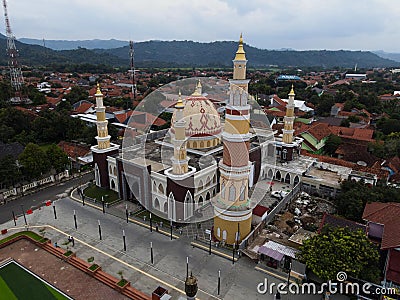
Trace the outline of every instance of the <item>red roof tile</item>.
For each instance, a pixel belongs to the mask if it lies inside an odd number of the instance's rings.
[[[400,247],[400,217],[400,203],[396,203],[392,202],[384,203],[374,202],[372,203],[367,203],[364,210],[362,218],[370,222],[376,223],[384,225],[384,230],[381,245],[381,249],[386,249]]]
[[[399,250],[391,249],[390,252],[386,276],[386,279],[395,283],[399,285],[400,285],[400,252]]]

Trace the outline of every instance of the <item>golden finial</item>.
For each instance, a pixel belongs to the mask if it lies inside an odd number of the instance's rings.
[[[179,90],[177,102],[175,106],[177,108],[183,108],[184,106],[181,96],[181,92],[179,88]]]
[[[238,49],[235,56],[234,60],[246,60],[245,53],[243,46],[243,41],[242,32],[240,35]]]
[[[192,94],[192,96],[201,96],[202,94],[202,86],[200,80],[198,80],[195,90]]]
[[[97,95],[101,95],[102,93],[100,89],[100,85],[101,84],[97,83],[97,89],[96,93]]]
[[[293,83],[291,89],[291,90],[289,94],[287,95],[291,96],[295,96]]]

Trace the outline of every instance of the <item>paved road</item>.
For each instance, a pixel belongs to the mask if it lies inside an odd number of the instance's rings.
[[[6,204],[0,206],[0,224],[12,219],[12,211],[14,211],[16,215],[22,215],[21,205],[23,205],[25,211],[30,208],[36,207],[42,204],[48,200],[57,200],[67,190],[71,188],[80,184],[86,183],[94,177],[92,173],[82,175],[82,178],[75,178],[47,188],[38,192],[11,201]]]
[[[175,300],[183,295],[184,285],[183,281],[186,274],[186,257],[189,257],[189,268],[199,280],[198,299],[273,299],[272,295],[261,295],[257,293],[257,285],[265,279],[276,284],[282,281],[255,270],[253,262],[243,258],[233,265],[229,260],[214,255],[210,255],[205,251],[190,246],[190,240],[183,238],[171,241],[170,238],[132,223],[127,224],[124,220],[104,213],[98,210],[78,203],[68,198],[64,198],[55,202],[57,213],[57,220],[54,219],[52,207],[45,207],[26,217],[30,225],[51,225],[56,227],[59,231],[50,228],[45,230],[45,235],[60,246],[65,248],[66,235],[73,235],[76,241],[74,249],[79,257],[85,260],[90,257],[94,257],[95,261],[107,272],[116,277],[119,271],[123,271],[124,277],[131,281],[131,285],[149,294],[159,285],[166,287]],[[305,295],[297,295],[281,298],[306,300],[321,299],[317,296]],[[218,270],[221,270],[221,295],[217,296],[217,278]],[[154,266],[150,262],[150,242],[153,242],[154,256]],[[125,231],[126,237],[127,251],[123,251],[122,229]],[[78,229],[74,228],[73,212],[75,211],[77,218]],[[100,221],[102,230],[102,240],[99,240],[98,221]],[[14,227],[14,223],[10,221],[0,227]],[[24,226],[23,218],[19,218],[16,226]]]

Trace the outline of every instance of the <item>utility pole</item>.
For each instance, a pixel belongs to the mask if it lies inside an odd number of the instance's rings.
[[[132,84],[132,100],[133,102],[136,98],[136,80],[135,75],[134,56],[134,44],[132,40],[129,42],[130,50],[130,69]]]

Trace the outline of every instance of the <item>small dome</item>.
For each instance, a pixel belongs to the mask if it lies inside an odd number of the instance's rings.
[[[221,125],[220,117],[213,103],[207,98],[202,96],[192,95],[184,100],[183,116],[186,123],[185,130],[186,137],[188,138],[187,147],[196,149],[213,147],[220,143]],[[174,124],[176,117],[176,110],[175,110],[172,117],[172,124]],[[171,131],[174,133],[174,129],[172,125]]]

